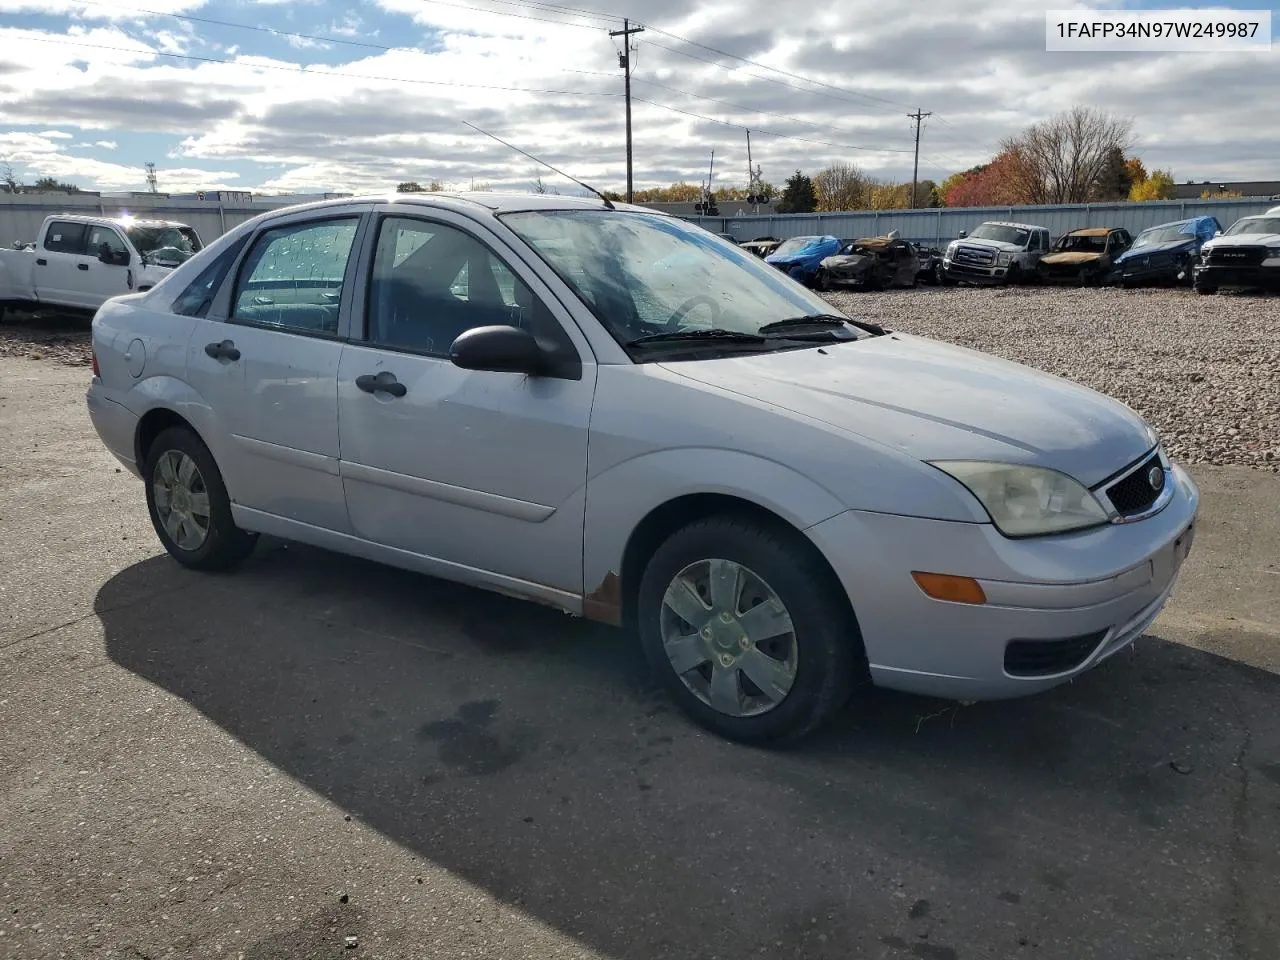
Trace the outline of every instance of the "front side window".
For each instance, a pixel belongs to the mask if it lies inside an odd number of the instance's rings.
[[[455,339],[462,333],[480,326],[503,325],[525,329],[551,347],[572,349],[563,330],[541,300],[478,238],[456,227],[437,222],[400,217],[386,217],[380,225],[370,280],[367,313],[367,339],[378,346],[445,357]]]
[[[289,225],[267,230],[259,236],[241,268],[234,293],[231,319],[239,322],[325,336],[336,336],[342,287],[359,219],[350,217]]]
[[[769,325],[801,318],[831,318],[840,311],[748,252],[719,242],[700,228],[663,215],[601,210],[550,210],[505,214],[502,221],[531,246],[574,291],[616,339],[625,346],[639,338],[701,331],[711,335],[701,342],[712,347],[726,343],[725,334],[767,338],[779,329]],[[840,328],[847,339],[857,339],[851,328]]]
[[[85,224],[65,221],[54,221],[50,225],[46,234],[44,245],[45,249],[54,252],[78,254],[84,251],[83,243],[85,238],[86,228]]]
[[[1106,235],[1086,234],[1069,234],[1059,239],[1057,246],[1057,252],[1077,252],[1100,253],[1106,252],[1107,240]]]
[[[127,262],[128,250],[123,239],[115,229],[98,225],[89,227],[86,245],[86,251],[88,255],[98,257],[106,262],[122,263]]]

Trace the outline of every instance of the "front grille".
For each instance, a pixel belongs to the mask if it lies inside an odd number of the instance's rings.
[[[952,273],[972,276],[988,277],[992,276],[988,270],[961,263],[954,260],[947,269]]]
[[[1081,636],[1047,640],[1035,640],[1021,639],[1009,641],[1005,648],[1004,667],[1008,675],[1023,677],[1039,677],[1056,675],[1076,668],[1086,661],[1104,639],[1108,631],[1104,630]]]
[[[1107,495],[1115,509],[1123,516],[1137,514],[1150,507],[1156,500],[1165,482],[1163,467],[1158,454],[1154,454],[1124,478],[1107,488]],[[1161,468],[1159,486],[1153,486],[1150,480],[1151,467]]]
[[[952,258],[954,262],[965,263],[984,266],[988,266],[994,263],[996,258],[995,252],[987,248],[961,245],[955,251]]]
[[[1210,250],[1208,262],[1213,265],[1232,266],[1255,266],[1261,264],[1266,257],[1266,248],[1262,246],[1236,246],[1214,248]]]

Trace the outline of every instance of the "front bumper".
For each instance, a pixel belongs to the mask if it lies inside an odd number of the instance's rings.
[[[1246,266],[1224,266],[1213,264],[1200,264],[1195,267],[1195,282],[1199,285],[1210,286],[1280,288],[1280,258],[1271,258],[1258,265]]]
[[[981,700],[1017,697],[1048,689],[1083,673],[1132,643],[1154,620],[1169,597],[1193,538],[1200,493],[1186,471],[1174,466],[1175,495],[1161,512],[1144,520],[1051,537],[1010,540],[989,524],[960,523],[849,511],[814,526],[806,532],[828,558],[847,591],[859,623],[873,681],[879,686],[957,700]],[[937,601],[925,595],[911,578],[912,570],[973,577],[981,583],[988,602],[975,605]],[[1028,650],[1076,650],[1067,663],[1028,673],[1012,657]]]
[[[139,419],[127,408],[106,396],[100,380],[94,377],[86,393],[86,402],[91,422],[106,448],[120,463],[136,476],[142,476],[137,464],[134,443]]]
[[[954,261],[949,259],[943,259],[943,270],[947,277],[959,281],[974,283],[996,283],[1003,282],[1006,278],[1008,268],[1003,266],[982,266]]]

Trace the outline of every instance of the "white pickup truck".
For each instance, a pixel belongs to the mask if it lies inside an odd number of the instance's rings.
[[[31,310],[47,307],[95,310],[111,297],[148,290],[175,267],[189,258],[203,246],[195,229],[183,223],[127,217],[112,218],[77,215],[54,215],[46,218],[35,243],[14,244],[12,249],[0,249],[0,319],[7,307]]]

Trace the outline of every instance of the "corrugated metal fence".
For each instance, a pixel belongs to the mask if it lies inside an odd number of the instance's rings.
[[[182,221],[194,227],[206,243],[242,222],[268,210],[286,205],[287,201],[255,200],[247,204],[225,204],[214,201],[141,197],[124,199],[81,195],[0,194],[0,247],[8,248],[13,241],[34,241],[45,216],[62,213],[103,216],[131,215]]]
[[[885,234],[896,229],[903,238],[938,243],[953,240],[961,229],[970,231],[984,220],[1010,220],[1048,227],[1054,238],[1073,229],[1091,226],[1120,226],[1134,233],[1153,225],[1198,215],[1215,215],[1224,229],[1240,217],[1263,212],[1279,202],[1259,198],[1236,200],[1201,200],[1016,207],[954,208],[756,216],[688,218],[712,231],[728,233],[741,241],[763,236],[787,237],[826,233],[848,239]],[[33,241],[45,216],[62,213],[116,216],[124,213],[182,221],[194,226],[207,243],[232,227],[263,212],[289,204],[287,199],[256,199],[246,204],[227,204],[214,201],[141,197],[126,199],[76,195],[0,194],[0,247],[8,247],[14,240]]]
[[[880,236],[896,229],[903,239],[941,243],[957,238],[960,230],[970,231],[986,220],[1005,220],[1047,227],[1054,238],[1074,229],[1086,227],[1120,227],[1135,234],[1147,227],[1200,215],[1216,216],[1224,230],[1241,217],[1265,212],[1280,201],[1257,199],[1129,202],[1038,206],[869,211],[840,213],[688,218],[714,232],[729,234],[740,242],[768,235],[783,239],[796,236],[829,234],[845,239]]]

